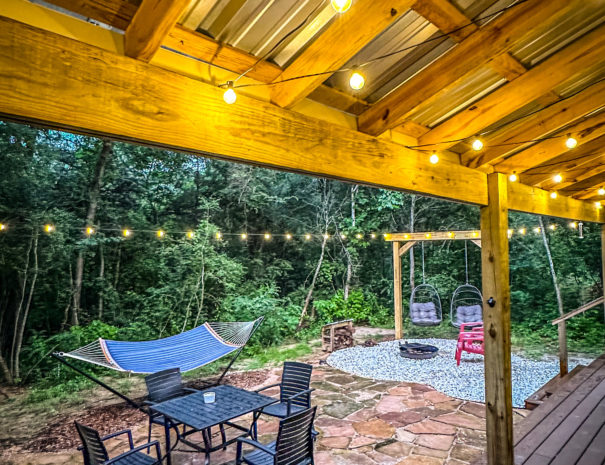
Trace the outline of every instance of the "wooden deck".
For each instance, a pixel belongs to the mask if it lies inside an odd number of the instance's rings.
[[[515,428],[515,464],[544,465],[548,464],[557,465],[601,465],[605,464],[605,354],[604,354],[563,384]]]

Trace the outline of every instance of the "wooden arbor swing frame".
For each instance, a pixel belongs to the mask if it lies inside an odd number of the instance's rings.
[[[392,242],[393,256],[393,272],[394,294],[395,336],[398,339],[403,338],[403,312],[402,289],[401,257],[411,249],[415,245],[420,242],[427,241],[462,240],[471,241],[481,248],[481,232],[478,230],[468,230],[466,231],[439,231],[408,233],[388,233],[385,237],[385,241]]]

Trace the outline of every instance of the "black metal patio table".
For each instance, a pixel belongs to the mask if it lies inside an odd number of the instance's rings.
[[[204,438],[204,447],[185,438],[193,433],[200,432],[204,435],[204,430],[223,423],[244,433],[237,437],[248,436],[254,437],[254,426],[263,408],[278,401],[267,396],[228,385],[220,385],[205,389],[186,396],[175,398],[155,404],[149,407],[154,411],[164,415],[169,420],[165,422],[166,454],[167,465],[171,465],[171,452],[179,441],[197,450],[206,454],[206,463],[210,462],[208,454],[236,441],[237,436],[216,446],[212,446],[210,439]],[[250,428],[245,428],[230,421],[251,412],[253,413],[253,418]],[[191,429],[181,432],[175,427],[177,438],[171,449],[170,442],[170,428],[174,425],[170,423],[181,423]],[[204,392],[215,392],[215,403],[204,403]]]

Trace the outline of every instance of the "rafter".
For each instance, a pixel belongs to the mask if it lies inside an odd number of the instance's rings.
[[[48,0],[48,3],[55,5],[78,14],[86,18],[90,18],[121,30],[126,30],[137,10],[139,1],[131,0],[97,0],[93,1],[81,0]]]
[[[178,20],[190,3],[190,0],[142,0],[140,5],[125,32],[124,43],[125,55],[145,61],[149,61],[159,48],[162,42],[169,32],[176,24]]]
[[[595,162],[588,167],[581,168],[571,171],[565,173],[564,181],[558,189],[560,191],[571,187],[575,184],[605,172],[605,156],[601,155],[600,157],[593,160]],[[595,189],[600,187],[602,186],[595,186]],[[554,189],[551,184],[551,189]]]
[[[605,61],[605,25],[596,28],[560,51],[548,58],[513,81],[499,88],[434,128],[420,139],[420,144],[439,144],[439,149],[450,148],[456,142],[440,143],[472,136],[516,110],[533,101],[548,91],[577,75],[581,70],[590,68]]]
[[[576,197],[585,194],[593,189],[600,187],[605,181],[605,172],[601,172],[576,183],[572,184],[559,192],[564,193],[562,194]]]
[[[543,140],[495,165],[494,169],[499,172],[508,173],[516,172],[521,173],[556,157],[570,150],[566,146],[564,137],[566,133],[571,133],[578,142],[579,147],[584,144],[605,134],[605,110],[600,113],[583,120],[558,132],[555,136],[562,136]]]
[[[522,148],[529,146],[532,142],[519,143],[515,142],[531,141],[548,135],[598,109],[602,104],[602,97],[605,93],[605,80],[589,87],[571,98],[556,103],[505,128],[492,136],[484,136],[486,148],[482,152],[469,151],[461,155],[461,160],[464,165],[475,168],[490,163],[494,163]]]
[[[356,0],[346,14],[336,16],[329,25],[283,72],[275,81],[271,94],[271,101],[282,107],[291,107],[309,94],[330,76],[328,72],[340,68],[355,55],[366,45],[408,10],[414,0]],[[277,84],[281,81],[308,74],[319,74],[316,76],[295,80],[281,84]],[[342,40],[345,36],[348,40]]]
[[[539,24],[545,27],[558,18],[569,13],[581,3],[579,0],[539,0],[523,3],[505,12],[500,16],[479,29],[455,47],[375,104],[359,117],[359,129],[369,134],[377,135],[398,125],[422,105],[430,104],[450,89],[453,85],[470,72],[486,64],[496,56],[509,51],[529,30]]]

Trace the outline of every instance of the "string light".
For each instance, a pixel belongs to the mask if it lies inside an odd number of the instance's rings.
[[[507,232],[508,238],[511,238],[513,236],[514,232],[514,230],[512,229],[508,229]]]
[[[122,235],[125,237],[129,237],[133,234],[132,233],[129,229],[123,229],[122,231]]]
[[[526,233],[526,229],[524,228],[519,229],[518,231],[521,235],[525,235]]]
[[[601,209],[602,207],[602,205],[600,201],[596,201],[595,203],[595,207],[598,209]]]
[[[454,238],[455,236],[454,232],[448,232],[448,237],[450,238]]]
[[[224,92],[223,97],[224,101],[228,104],[232,104],[236,102],[237,96],[234,90],[234,85],[233,81],[227,81],[227,90]]]
[[[329,234],[325,234],[324,233],[323,238],[327,240],[328,238],[329,240]]]
[[[578,143],[576,139],[570,136],[572,135],[568,134],[567,137],[565,144],[567,148],[572,149],[576,147]]]
[[[436,152],[433,152],[430,157],[429,159],[430,163],[435,164],[437,164],[439,161],[439,157]]]
[[[191,231],[191,230],[186,233],[186,237],[189,239],[193,239],[195,236],[195,235],[194,231]]]
[[[577,229],[578,225],[578,223],[574,221],[569,223],[569,227],[573,229]]]
[[[598,189],[597,193],[601,196],[605,195],[605,188],[602,187]]]
[[[264,239],[266,240],[270,240],[271,238],[271,234],[267,233],[264,234]]]
[[[376,238],[376,234],[375,233],[371,233],[370,235],[371,239],[375,239]]]
[[[551,199],[555,199],[559,196],[558,195],[556,191],[552,191],[551,193],[550,191],[550,197]]]
[[[556,230],[556,225],[554,224],[550,224],[549,227],[549,229],[553,231]]]
[[[539,227],[535,227],[534,230],[535,233],[538,234],[541,232],[541,228]]]
[[[164,231],[160,229],[156,233],[157,237],[161,239],[162,238],[165,236],[165,231]]]
[[[242,240],[246,240],[248,237],[247,233],[242,233],[240,236]]]
[[[309,234],[305,234],[305,240],[309,240],[311,239],[311,235]]]
[[[479,151],[483,149],[484,145],[482,141],[479,139],[477,138],[473,140],[472,145],[472,149],[475,151]]]
[[[292,235],[290,233],[286,233],[285,238],[286,236],[286,240],[290,240],[292,239]]]
[[[509,175],[509,181],[512,182],[516,182],[518,179],[518,177],[516,173],[514,171],[513,173]]]
[[[410,235],[408,234],[404,234],[404,240],[408,240],[410,237]]]
[[[344,13],[349,10],[352,4],[352,0],[331,0],[331,5],[334,10],[338,13]]]
[[[362,239],[363,237],[363,235],[359,233],[358,233],[354,236],[358,239]]]
[[[557,174],[553,177],[553,181],[556,183],[558,183],[562,182],[563,178],[561,174]]]
[[[428,240],[429,239],[432,237],[431,233],[426,233],[425,236]]]
[[[93,228],[89,226],[87,228],[86,226],[85,233],[88,237],[89,236],[93,235],[95,232],[94,228]]]
[[[8,228],[7,227],[5,224],[1,223],[0,224],[0,231],[4,231]]]
[[[350,77],[349,82],[349,86],[354,90],[359,90],[363,88],[365,84],[365,79],[363,75],[356,69],[354,69]]]
[[[44,230],[45,232],[50,234],[51,233],[55,230],[55,227],[51,224],[47,224],[44,226]]]
[[[479,234],[477,233],[479,232],[473,231],[472,234],[473,237],[478,237]]]
[[[221,240],[223,236],[221,232],[216,232],[215,236],[217,240]]]
[[[340,235],[341,239],[344,240],[348,237],[343,233],[343,234]]]

